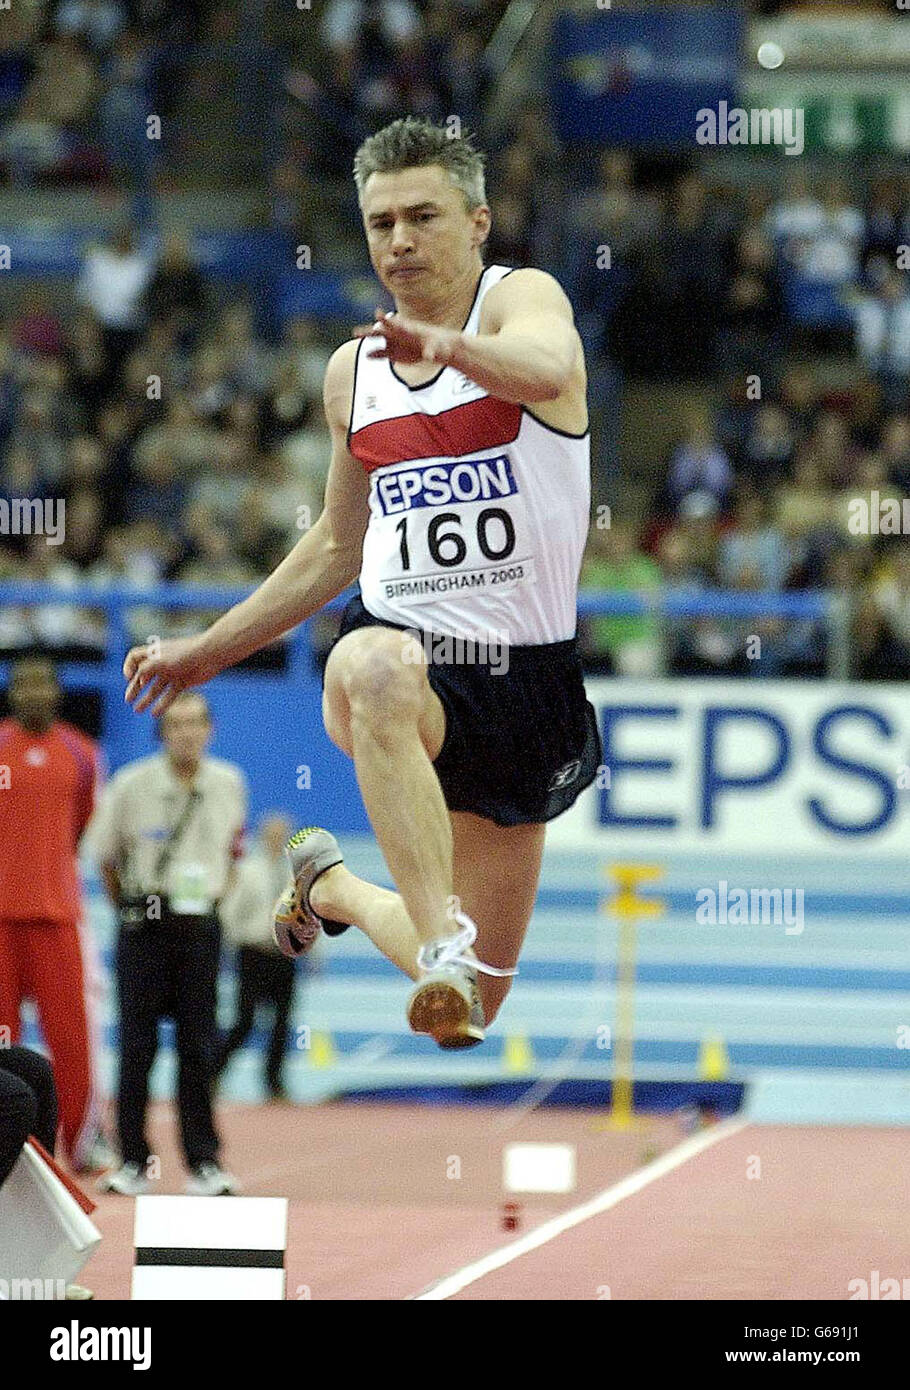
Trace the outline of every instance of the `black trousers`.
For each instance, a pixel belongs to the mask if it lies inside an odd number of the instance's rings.
[[[56,1090],[51,1065],[41,1054],[19,1046],[10,1046],[0,1050],[0,1187],[8,1177],[28,1136],[32,1133],[51,1154],[54,1150],[58,1119]]]
[[[287,1044],[287,1032],[295,978],[295,962],[276,953],[250,946],[241,946],[237,954],[238,985],[236,1021],[221,1042],[218,1053],[217,1071],[222,1071],[233,1053],[243,1045],[253,1027],[257,1005],[262,1004],[273,1007],[274,1018],[267,1055],[266,1077],[269,1088],[274,1091],[282,1086],[282,1066]]]
[[[120,926],[116,963],[120,1005],[120,1070],[117,1103],[119,1139],[123,1160],[144,1166],[150,1153],[145,1130],[149,1076],[158,1047],[158,1023],[168,1016],[175,1021],[178,1064],[177,1100],[182,1148],[188,1167],[217,1160],[220,1142],[214,1126],[211,1096],[215,1062],[217,983],[220,949],[220,927],[216,917],[175,917],[164,909],[160,922],[144,920],[140,926]]]

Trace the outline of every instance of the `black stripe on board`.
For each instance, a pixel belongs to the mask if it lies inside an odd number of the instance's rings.
[[[262,1268],[284,1268],[284,1252],[280,1250],[142,1247],[135,1250],[135,1264],[139,1266]]]

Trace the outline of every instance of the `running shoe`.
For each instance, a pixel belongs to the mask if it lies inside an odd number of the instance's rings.
[[[349,925],[320,917],[310,906],[309,895],[314,883],[323,872],[344,861],[335,837],[320,827],[306,827],[296,832],[288,841],[285,848],[294,880],[278,899],[274,911],[273,935],[277,946],[286,956],[295,959],[311,950],[321,931],[325,930],[330,935],[337,935]]]
[[[215,1161],[203,1161],[193,1167],[185,1185],[186,1195],[205,1196],[220,1196],[235,1195],[238,1190],[238,1184],[232,1176],[221,1169]]]
[[[144,1171],[143,1165],[135,1162],[125,1162],[119,1168],[105,1174],[96,1184],[96,1190],[100,1192],[112,1192],[127,1196],[137,1196],[146,1194],[150,1189],[150,1182]]]
[[[476,1046],[485,1040],[485,1019],[478,988],[476,970],[464,965],[448,964],[427,971],[410,995],[407,1006],[407,1019],[412,1032],[430,1034],[442,1049],[455,1049]]]
[[[407,1001],[407,1018],[412,1031],[431,1035],[441,1048],[452,1049],[476,1046],[485,1040],[485,1017],[477,982],[478,972],[500,977],[516,975],[516,970],[493,967],[468,954],[477,936],[477,927],[465,913],[457,913],[458,930],[453,936],[422,945],[416,961],[423,973]]]

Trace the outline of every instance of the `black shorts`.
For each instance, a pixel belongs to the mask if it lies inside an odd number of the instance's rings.
[[[603,755],[594,707],[587,700],[576,639],[543,645],[508,647],[508,669],[498,673],[495,661],[454,664],[431,660],[427,676],[446,713],[446,735],[434,765],[449,809],[476,813],[502,826],[549,821],[565,811],[594,779]],[[337,640],[361,627],[374,626],[413,630],[371,615],[357,594],[346,607]],[[437,652],[444,639],[428,639],[423,650]]]

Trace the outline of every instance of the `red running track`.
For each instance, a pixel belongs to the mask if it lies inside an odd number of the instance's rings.
[[[500,1229],[502,1147],[515,1140],[563,1141],[577,1146],[579,1187],[571,1197],[524,1198],[521,1237],[630,1177],[650,1178],[642,1165],[677,1148],[684,1138],[668,1117],[650,1117],[632,1134],[602,1130],[593,1112],[547,1109],[523,1117],[501,1108],[339,1104],[316,1106],[227,1107],[220,1113],[227,1165],[240,1177],[246,1194],[289,1197],[288,1298],[400,1300],[413,1297],[516,1239]],[[460,1289],[453,1297],[493,1299],[847,1299],[849,1279],[910,1276],[910,1224],[901,1174],[908,1141],[905,1130],[748,1127],[711,1146],[607,1210]],[[133,1201],[105,1195],[94,1218],[105,1239],[79,1278],[104,1298],[128,1298],[132,1260]],[[151,1139],[162,1160],[161,1192],[180,1192],[183,1181],[168,1107],[155,1106]]]

